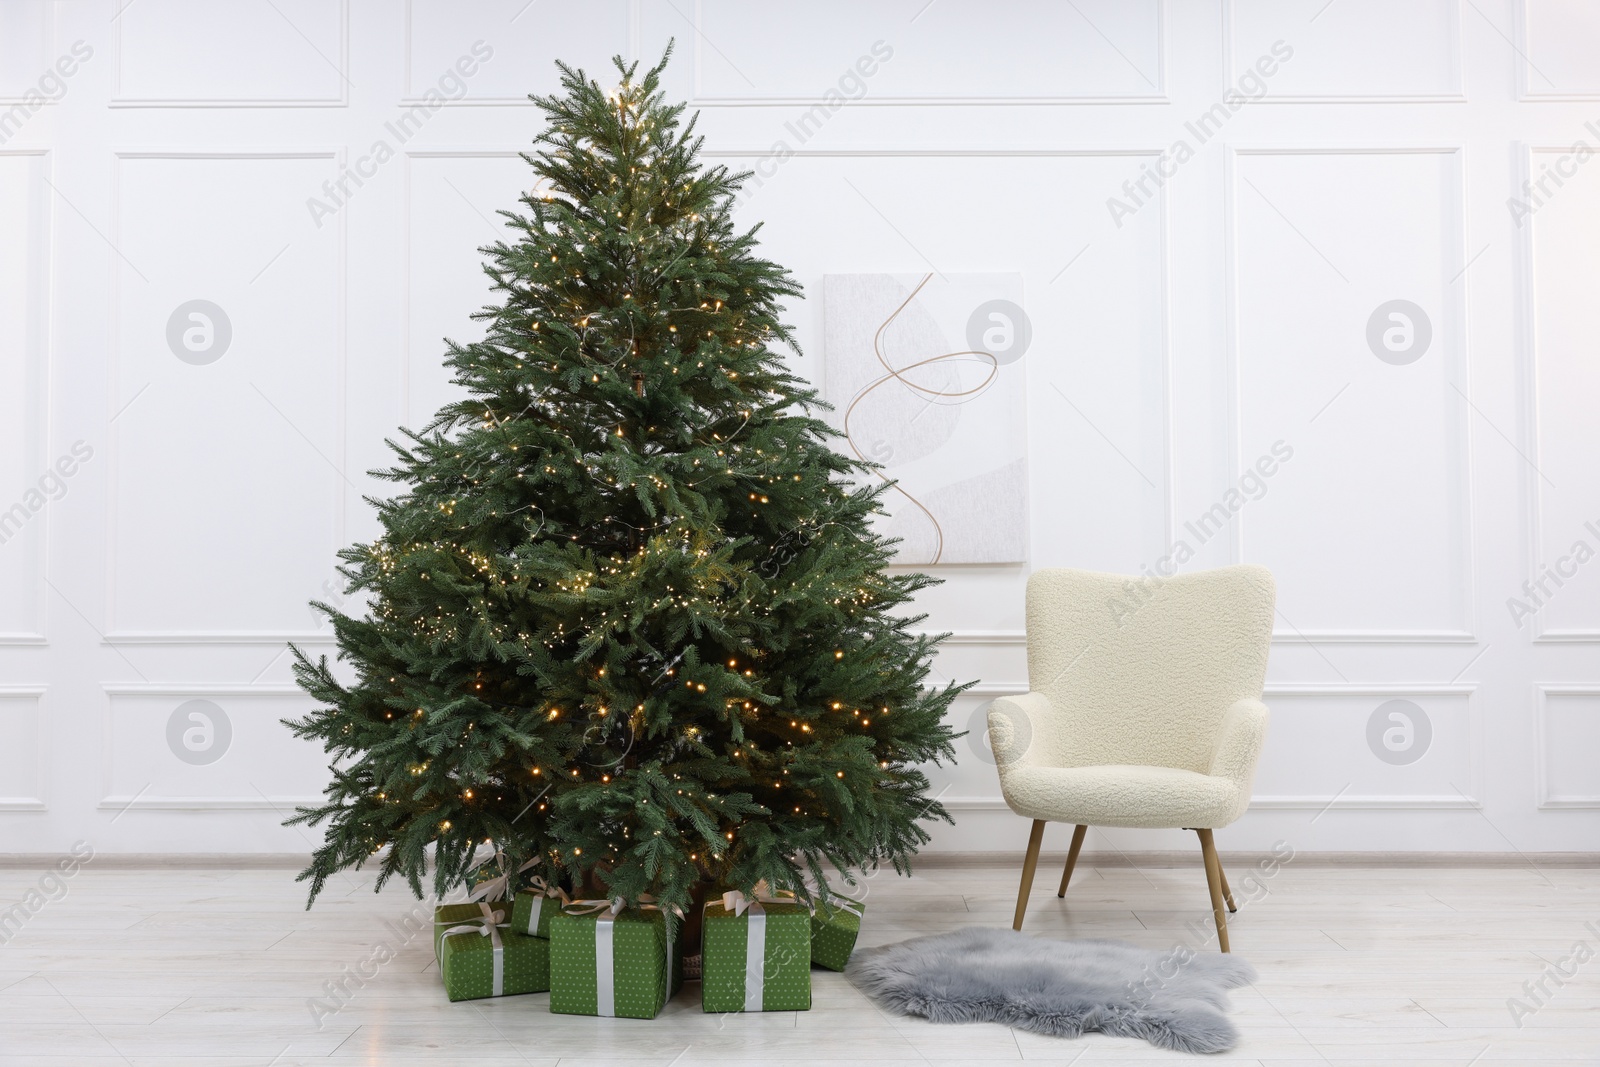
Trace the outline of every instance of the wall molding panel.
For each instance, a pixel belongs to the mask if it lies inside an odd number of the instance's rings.
[[[1592,770],[1593,752],[1580,745],[1574,746],[1575,741],[1587,741],[1600,731],[1600,684],[1584,685],[1541,683],[1535,686],[1536,720],[1536,791],[1537,805],[1540,810],[1580,809],[1589,810],[1600,809],[1600,775]],[[1552,698],[1558,701],[1564,698],[1590,698],[1594,706],[1588,715],[1596,722],[1586,735],[1569,739],[1565,748],[1568,756],[1575,751],[1588,754],[1579,757],[1578,763],[1589,763],[1588,773],[1593,782],[1582,792],[1556,792],[1552,784],[1553,744],[1559,752],[1561,747],[1553,733],[1550,709]],[[1563,760],[1570,765],[1572,759]]]
[[[1586,389],[1587,352],[1570,346],[1588,343],[1588,303],[1581,300],[1582,267],[1540,270],[1541,230],[1547,230],[1559,256],[1581,241],[1582,226],[1600,221],[1600,185],[1574,161],[1571,145],[1518,145],[1519,178],[1528,183],[1552,172],[1558,182],[1570,163],[1575,188],[1556,187],[1551,197],[1528,194],[1523,203],[1535,205],[1535,214],[1522,220],[1517,297],[1518,334],[1526,380],[1526,464],[1525,577],[1538,584],[1533,591],[1513,588],[1511,596],[1532,607],[1532,639],[1540,644],[1600,643],[1600,612],[1591,613],[1592,623],[1559,625],[1551,622],[1551,604],[1567,611],[1584,603],[1594,608],[1593,585],[1581,587],[1596,578],[1575,564],[1566,576],[1553,571],[1565,551],[1579,541],[1600,550],[1600,537],[1589,526],[1600,527],[1600,498],[1577,470],[1563,470],[1554,477],[1545,469],[1554,458],[1568,464],[1569,447],[1559,456],[1550,455],[1544,438],[1553,420],[1545,407],[1545,388],[1556,388],[1553,399],[1566,402],[1565,420],[1556,428],[1570,437],[1590,427],[1570,409],[1572,397]],[[1541,284],[1575,272],[1580,275],[1578,291],[1540,301]],[[1548,520],[1546,510],[1556,498],[1582,493],[1591,490],[1562,524]],[[1587,183],[1592,205],[1588,214],[1561,215],[1582,205],[1578,183]],[[1548,303],[1557,321],[1549,323],[1549,337],[1541,337],[1541,317]],[[1565,314],[1580,316],[1577,322],[1560,319],[1562,301],[1571,308]],[[1553,385],[1561,371],[1573,376],[1562,389]],[[1556,354],[1546,351],[1546,343],[1569,346]],[[1545,538],[1559,530],[1561,540],[1546,547]],[[1566,589],[1568,579],[1577,580],[1578,588]],[[1564,352],[1565,366],[1555,362]]]
[[[318,645],[332,645],[335,639],[331,629],[308,633],[288,633],[258,632],[148,631],[105,634],[102,643],[108,646],[155,646],[178,647],[215,646],[274,646],[291,644]]]
[[[249,744],[250,736],[241,736],[241,726],[248,732],[252,726],[243,707],[258,701],[274,701],[293,711],[302,711],[312,702],[306,694],[294,685],[168,684],[162,683],[104,685],[103,735],[108,744],[102,755],[102,785],[98,811],[273,811],[287,818],[296,805],[321,804],[325,798],[318,792],[282,794],[259,785],[275,768],[265,767],[261,776],[232,773],[223,765],[238,744]],[[118,788],[133,779],[120,773],[118,757],[130,758],[130,752],[115,743],[119,714],[117,704],[157,699],[174,705],[191,700],[214,699],[228,716],[232,731],[229,749],[213,764],[190,768],[170,758],[155,764],[166,769],[167,777],[146,776],[142,785]],[[166,791],[188,777],[198,784],[195,793]],[[287,729],[277,725],[275,712],[255,712],[272,718],[270,728],[287,735]],[[203,789],[207,786],[248,787],[237,791],[217,792]],[[311,751],[316,746],[294,741]]]
[[[319,551],[325,562],[316,574],[331,570],[335,552],[344,546],[344,516],[355,487],[346,459],[348,416],[345,394],[348,356],[345,322],[347,315],[346,212],[341,211],[326,236],[290,230],[268,237],[269,242],[286,238],[276,255],[265,244],[257,259],[265,265],[229,279],[228,289],[246,300],[259,299],[253,288],[286,253],[292,257],[316,240],[327,246],[321,263],[328,291],[308,290],[302,295],[328,300],[325,326],[332,334],[332,357],[327,366],[329,420],[321,447],[280,405],[289,402],[288,391],[306,383],[282,381],[277,400],[262,388],[254,371],[241,371],[231,394],[238,404],[252,404],[261,422],[299,451],[292,453],[317,478],[327,481],[327,534]],[[292,640],[314,644],[327,640],[326,632],[222,627],[193,629],[170,626],[126,626],[122,621],[117,590],[119,536],[124,527],[137,528],[121,517],[122,481],[127,463],[124,436],[150,406],[135,407],[147,389],[157,389],[207,388],[204,378],[181,378],[152,376],[143,388],[126,383],[123,362],[150,350],[124,346],[122,308],[125,292],[152,284],[125,255],[112,277],[110,404],[107,457],[107,571],[104,642],[115,645],[127,643],[221,645],[273,643]],[[192,164],[226,163],[235,165],[313,162],[326,165],[328,180],[337,176],[344,164],[343,149],[261,149],[233,151],[125,150],[114,153],[112,242],[119,249],[129,243],[124,231],[130,211],[122,202],[129,164],[177,163]],[[317,596],[318,588],[308,574],[304,582],[307,602]],[[171,291],[187,295],[198,286],[189,283]],[[310,181],[304,191],[313,197],[322,191]],[[280,373],[270,363],[260,362],[264,373]],[[299,211],[298,202],[285,202],[282,209]],[[246,307],[260,317],[269,314],[265,308]]]
[[[1275,630],[1274,641],[1287,643],[1442,644],[1477,643],[1475,579],[1476,539],[1472,504],[1473,454],[1469,415],[1458,406],[1472,408],[1465,292],[1455,296],[1451,289],[1464,275],[1468,237],[1461,144],[1260,146],[1233,144],[1226,150],[1224,227],[1227,254],[1229,414],[1232,454],[1230,482],[1238,482],[1250,464],[1245,453],[1259,453],[1272,435],[1246,443],[1243,353],[1240,230],[1241,200],[1248,194],[1281,222],[1335,274],[1350,284],[1336,265],[1243,172],[1248,160],[1314,159],[1320,161],[1340,159],[1404,159],[1437,157],[1450,160],[1455,172],[1440,191],[1439,220],[1443,240],[1437,281],[1452,307],[1433,329],[1438,348],[1453,341],[1459,350],[1454,366],[1442,372],[1456,397],[1440,394],[1445,404],[1452,405],[1455,427],[1444,460],[1452,465],[1451,478],[1459,498],[1446,530],[1455,541],[1456,565],[1435,584],[1458,597],[1457,625],[1414,627],[1300,625],[1279,612],[1285,629]],[[1251,509],[1246,505],[1231,524],[1232,560],[1262,558],[1246,551],[1246,532]],[[1322,413],[1319,409],[1302,428],[1310,434]],[[1343,387],[1327,401],[1330,407],[1344,391]]]
[[[1327,794],[1255,794],[1250,808],[1327,811],[1337,809],[1406,810],[1478,810],[1484,805],[1479,801],[1481,761],[1478,750],[1478,727],[1472,712],[1472,697],[1479,687],[1474,684],[1420,684],[1267,683],[1264,700],[1273,711],[1278,730],[1282,730],[1283,713],[1278,709],[1286,698],[1326,696],[1384,701],[1409,697],[1458,699],[1465,705],[1461,739],[1467,764],[1463,783],[1448,783],[1469,791],[1444,791],[1432,793],[1350,792],[1348,786]],[[1322,755],[1308,748],[1307,755]],[[1269,726],[1269,739],[1274,727]]]
[[[1344,6],[1329,23],[1342,16],[1361,21],[1345,30],[1345,38],[1337,43],[1347,48],[1344,66],[1352,84],[1373,76],[1373,69],[1390,73],[1409,64],[1392,62],[1396,52],[1380,58],[1372,53],[1384,47],[1399,49],[1414,62],[1419,58],[1414,46],[1425,40],[1437,53],[1432,59],[1446,68],[1435,84],[1406,89],[1362,89],[1355,87],[1308,90],[1269,91],[1254,103],[1297,105],[1463,103],[1467,101],[1462,82],[1465,57],[1461,28],[1462,0],[1434,0],[1405,13],[1408,18],[1419,18],[1423,6],[1434,6],[1447,23],[1433,27],[1444,32],[1445,42],[1441,45],[1412,24],[1403,36],[1383,23],[1399,14],[1391,5],[1369,2]],[[1246,51],[1265,52],[1261,48],[1241,50],[1238,43],[1239,15],[1245,9],[1271,11],[1291,48],[1314,49],[1325,42],[1332,27],[1327,23],[1316,25],[1328,11],[1319,8],[1307,24],[1302,12],[1289,5],[1266,3],[1261,0],[1221,0],[1223,53],[1221,82],[1231,86],[1249,65],[1239,63]],[[1261,44],[1273,38],[1268,34],[1261,36]]]
[[[462,56],[469,53],[475,40],[482,40],[495,54],[482,65],[490,70],[489,78],[510,67],[537,84],[514,92],[472,92],[472,85],[483,80],[475,73],[469,81],[466,94],[458,98],[446,98],[443,107],[505,106],[531,108],[530,93],[545,95],[556,89],[554,62],[557,58],[583,70],[603,83],[615,73],[607,57],[620,53],[630,62],[640,59],[639,32],[642,0],[599,0],[565,9],[536,7],[527,0],[492,0],[478,10],[465,9],[449,0],[404,0],[401,107],[422,103],[430,86],[418,86],[429,77],[447,76],[457,55],[444,56],[430,66],[418,63],[414,57],[418,43],[433,40],[435,35],[417,30],[418,7],[432,8],[445,17],[445,27],[459,31],[461,21],[470,21],[472,29],[453,42]],[[619,23],[617,36],[603,45],[586,40],[592,19],[608,13]],[[583,41],[586,57],[579,60],[570,49],[575,41]],[[550,26],[550,20],[577,17],[578,24]],[[514,43],[508,39],[520,32],[530,35],[530,41]],[[533,46],[540,48],[537,56],[526,50]],[[491,21],[487,16],[491,11],[500,16]],[[484,36],[471,38],[472,31]]]
[[[44,709],[44,699],[48,689],[44,686],[0,685],[0,725],[5,730],[6,744],[0,747],[0,784],[0,812],[43,812],[49,809],[44,797],[46,780],[45,757],[49,745],[48,724]],[[19,778],[22,791],[10,792],[17,786],[12,786]],[[18,734],[25,735],[19,744]]]
[[[21,427],[17,440],[23,447],[7,457],[21,462],[18,481],[1,489],[0,510],[7,510],[23,501],[11,493],[31,486],[52,458],[51,383],[55,340],[51,312],[55,212],[46,210],[43,218],[23,218],[49,204],[54,155],[48,148],[0,148],[0,167],[17,161],[28,165],[23,178],[29,185],[20,199],[9,199],[10,210],[0,217],[0,233],[9,249],[16,250],[19,262],[0,262],[0,276],[9,279],[12,287],[3,299],[7,308],[20,314],[0,316],[0,353],[6,357],[0,367],[0,381],[8,385],[0,404],[9,422]],[[0,614],[0,647],[47,645],[49,547],[52,501],[30,516],[19,529],[6,524],[7,537],[0,552],[30,552],[34,577],[28,582],[33,600],[31,619],[12,620]],[[21,335],[17,353],[3,331],[20,326]],[[11,573],[0,572],[0,590],[13,581]],[[19,291],[26,306],[11,308],[11,300]],[[10,563],[13,557],[0,554],[0,564]],[[10,543],[20,537],[24,543],[12,549]],[[8,408],[20,399],[22,411]],[[23,228],[21,233],[12,232],[13,225]]]
[[[55,5],[51,0],[15,0],[10,6],[8,29],[21,25],[24,29],[9,40],[9,54],[2,53],[11,63],[0,64],[0,107],[10,107],[30,98],[29,91],[37,89],[36,79],[48,69],[57,55]],[[53,106],[56,101],[46,97],[45,107]],[[28,22],[32,24],[30,34],[27,27]]]
[[[1065,21],[1095,29],[1100,39],[1085,39],[1083,46],[1102,56],[1121,76],[1132,70],[1144,87],[1113,91],[1001,92],[997,93],[932,91],[875,93],[869,88],[859,97],[851,97],[851,106],[950,106],[998,108],[1052,105],[1159,104],[1170,102],[1166,89],[1168,48],[1166,0],[1148,0],[1125,7],[1149,10],[1153,64],[1136,64],[1075,4],[1073,13],[1056,12]],[[742,53],[740,66],[715,42],[727,39],[726,29],[707,22],[707,0],[694,0],[693,27],[688,40],[692,82],[692,107],[790,107],[815,105],[836,77],[859,57],[841,53],[832,67],[815,71],[807,81],[809,92],[761,91],[740,68],[760,61],[758,56]],[[706,59],[708,53],[730,67],[742,86],[734,92],[707,91]],[[970,15],[966,30],[981,35],[1005,10],[968,1],[964,8]],[[894,22],[880,28],[883,34],[913,32],[926,9],[920,2],[905,7],[912,15],[910,23]],[[853,34],[837,28],[829,36],[860,41],[855,51],[868,55],[876,30]],[[871,9],[846,4],[836,5],[833,14],[864,12]],[[1058,49],[1064,42],[1059,35],[1039,34]],[[967,38],[960,43],[963,51],[984,47]],[[903,40],[886,44],[904,49],[912,47]],[[824,9],[807,8],[808,17],[823,14]],[[1013,37],[1005,46],[1015,50],[1019,40]],[[1040,12],[1014,13],[1023,20]],[[1118,67],[1105,49],[1121,59]],[[882,65],[892,69],[892,58]],[[947,10],[960,4],[945,4]]]
[[[1600,41],[1600,25],[1594,21],[1593,14],[1578,6],[1563,7],[1548,0],[1513,0],[1513,32],[1518,59],[1516,66],[1519,100],[1543,103],[1589,103],[1600,100],[1600,78],[1585,86],[1571,84],[1552,63],[1545,47],[1560,42],[1576,48],[1580,53]],[[1535,35],[1533,21],[1535,9],[1552,12],[1565,19],[1554,32]]]
[[[336,39],[318,42],[309,37],[301,22],[305,14],[318,11],[320,5],[304,1],[294,6],[286,0],[251,6],[252,13],[259,21],[253,29],[276,31],[275,39],[292,48],[306,50],[300,54],[307,65],[303,73],[332,83],[332,91],[320,96],[299,96],[264,93],[260,95],[159,92],[133,92],[124,88],[129,52],[125,36],[127,23],[145,16],[159,21],[164,13],[168,19],[185,14],[191,18],[208,8],[213,18],[207,24],[214,29],[226,24],[217,7],[202,0],[157,0],[157,4],[147,3],[128,20],[120,9],[111,23],[113,80],[114,90],[108,106],[123,108],[303,108],[348,107],[350,95],[350,0],[338,0]],[[252,38],[233,42],[246,51],[258,50],[263,42]],[[148,32],[158,40],[167,34],[153,26]],[[179,62],[156,63],[167,68],[183,65]],[[217,42],[213,37],[205,43],[214,52]],[[296,7],[294,18],[283,10],[291,6]]]

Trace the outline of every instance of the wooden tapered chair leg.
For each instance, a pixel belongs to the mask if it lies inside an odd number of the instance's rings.
[[[1220,882],[1222,892],[1227,908],[1230,913],[1236,913],[1238,909],[1231,893],[1230,887],[1220,863],[1219,858],[1218,867],[1218,875]]]
[[[1212,831],[1208,829],[1196,829],[1200,841],[1216,927],[1218,934],[1220,950],[1224,953],[1230,952],[1222,885],[1222,872],[1215,848]]]
[[[1023,869],[1013,924],[1013,930],[1021,930],[1034,878],[1046,821],[1035,819],[1033,823]]]
[[[1079,823],[1075,828],[1060,885],[1057,896],[1064,897],[1079,854],[1088,826]]]

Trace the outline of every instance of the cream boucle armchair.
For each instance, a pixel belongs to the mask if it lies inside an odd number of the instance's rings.
[[[1235,821],[1247,808],[1269,713],[1261,700],[1274,612],[1275,588],[1271,573],[1260,566],[1236,566],[1167,578],[1138,578],[1063,569],[1040,570],[1029,578],[1025,597],[1030,693],[994,700],[987,718],[1004,798],[1013,811],[1034,820],[1013,925],[1021,929],[1046,821],[1077,824],[1058,894],[1063,897],[1088,826],[1196,829],[1199,837],[1222,952],[1229,950],[1224,908],[1236,910],[1213,844],[1212,830]]]

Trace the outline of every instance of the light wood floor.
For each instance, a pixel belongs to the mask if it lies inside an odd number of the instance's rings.
[[[460,1064],[475,1067],[574,1065],[988,1063],[1027,1061],[1085,1067],[1188,1059],[1127,1038],[1052,1039],[993,1025],[941,1026],[881,1014],[838,974],[814,971],[814,1009],[807,1013],[703,1015],[692,984],[653,1022],[550,1016],[546,994],[450,1004],[443,994],[427,936],[399,946],[392,962],[373,966],[375,944],[397,942],[388,926],[416,905],[401,887],[374,897],[365,878],[340,878],[310,913],[289,870],[132,871],[90,865],[0,950],[0,1065],[247,1065]],[[1291,864],[1256,885],[1240,869],[1229,870],[1241,907],[1232,924],[1233,950],[1259,968],[1260,982],[1237,992],[1233,1016],[1243,1036],[1237,1051],[1215,1059],[1252,1064],[1600,1064],[1600,956],[1589,960],[1518,1027],[1506,1004],[1524,988],[1583,941],[1600,953],[1600,871],[1585,869],[1357,869]],[[1054,937],[1116,937],[1163,949],[1204,930],[1210,916],[1199,856],[1188,868],[1080,868],[1065,901],[1054,896],[1059,869],[1041,867],[1025,930]],[[871,883],[864,945],[969,925],[1009,926],[1018,870],[927,866],[909,880],[886,874]],[[338,1011],[315,1025],[308,1001],[326,995],[323,984],[363,969],[371,974]],[[0,908],[22,898],[39,874],[0,869]]]

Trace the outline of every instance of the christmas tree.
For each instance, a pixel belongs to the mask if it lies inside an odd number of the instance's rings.
[[[621,83],[611,91],[562,64],[562,94],[534,100],[549,119],[528,160],[538,181],[518,212],[501,212],[513,238],[483,249],[497,305],[484,309],[485,340],[448,346],[448,361],[465,396],[394,448],[397,465],[374,474],[406,486],[396,498],[375,502],[383,533],[340,554],[350,589],[368,594],[361,618],[325,606],[353,683],[296,650],[298,681],[323,706],[288,726],[333,754],[326,804],[299,810],[289,823],[328,824],[308,870],[312,901],[332,873],[372,862],[422,895],[430,858],[441,897],[467,881],[487,845],[503,864],[589,894],[688,905],[697,882],[751,890],[759,880],[804,892],[804,877],[904,865],[927,836],[922,820],[948,819],[918,766],[953,756],[944,715],[959,686],[924,689],[935,639],[912,630],[922,617],[896,614],[931,577],[887,572],[893,546],[868,527],[883,490],[868,488],[869,468],[830,449],[816,394],[785,368],[773,345],[793,343],[779,304],[801,291],[786,271],[756,255],[755,230],[736,232],[729,213],[744,176],[697,161],[701,141],[658,90],[663,63],[643,74],[617,59]]]

